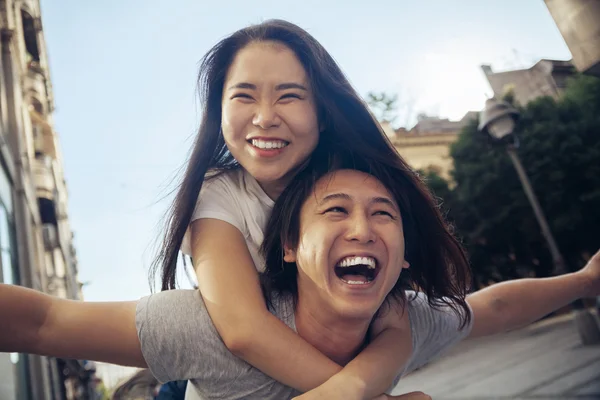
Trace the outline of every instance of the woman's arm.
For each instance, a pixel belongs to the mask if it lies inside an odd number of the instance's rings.
[[[473,326],[470,337],[490,335],[511,330],[527,325],[568,304],[579,298],[596,296],[600,294],[600,251],[594,256],[584,268],[578,272],[550,278],[534,279],[521,279],[499,283],[474,293],[466,298],[473,311]]]
[[[135,321],[136,302],[92,303],[60,299],[29,289],[12,285],[0,284],[0,319],[2,326],[0,333],[0,352],[21,352],[75,359],[87,359],[107,362],[130,366],[146,367],[138,339]]]
[[[339,366],[310,345],[267,310],[259,282],[259,278],[243,236],[237,228],[224,221],[206,218],[197,220],[191,224],[192,238],[192,253],[200,290],[210,316],[224,343],[231,352],[280,382],[303,392],[319,386],[340,370]]]
[[[412,355],[413,347],[411,329],[409,316],[407,311],[390,299],[391,305],[387,313],[373,322],[372,333],[374,340],[352,361],[338,375],[349,373],[358,377],[359,381],[366,382],[365,398],[370,398],[386,391],[391,387],[395,378],[404,370]]]
[[[372,335],[374,339],[356,358],[346,365],[342,371],[332,377],[325,384],[297,398],[303,400],[323,398],[364,398],[369,399],[386,392],[391,386],[395,378],[403,371],[411,357],[413,348],[410,321],[408,315],[408,311],[404,311],[399,305],[394,304],[384,316],[375,320],[372,327]],[[346,382],[355,382],[352,388],[347,387]]]

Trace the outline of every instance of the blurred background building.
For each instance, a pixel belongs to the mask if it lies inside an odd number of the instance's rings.
[[[67,210],[68,198],[58,137],[53,125],[54,104],[39,4],[39,0],[1,0],[0,5],[0,34],[1,38],[0,85],[0,282],[25,286],[64,298],[81,299],[81,285],[77,278],[77,260],[72,241],[73,236],[69,223]],[[90,398],[88,392],[93,374],[93,363],[17,354],[0,354],[0,400],[30,400]]]
[[[498,72],[494,72],[490,65],[482,65],[481,67],[493,91],[495,97],[500,98],[509,90],[513,93],[515,101],[519,104],[524,105],[537,98],[543,96],[549,96],[557,99],[566,88],[568,79],[576,73],[576,70],[570,61],[566,61],[542,59],[529,68]]]
[[[585,74],[600,76],[600,2],[596,0],[545,0],[546,5],[559,30],[565,41],[572,55],[572,62],[577,70]]]
[[[383,121],[382,126],[394,146],[411,167],[420,170],[431,170],[447,180],[451,180],[450,173],[452,169],[452,159],[450,155],[450,147],[457,139],[462,129],[471,120],[477,118],[477,112],[468,112],[459,120],[453,121],[446,118],[441,118],[420,113],[417,117],[417,123],[409,130],[402,128],[395,129],[388,123]]]

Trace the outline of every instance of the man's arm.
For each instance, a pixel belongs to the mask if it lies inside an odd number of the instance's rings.
[[[469,337],[490,335],[515,329],[527,325],[562,307],[580,298],[597,296],[600,292],[600,251],[594,256],[583,269],[577,272],[556,277],[539,279],[521,279],[499,283],[469,295],[467,300],[473,311],[473,328]]]
[[[0,319],[2,326],[0,333],[0,352],[21,352],[66,358],[95,360],[130,366],[146,367],[137,335],[135,322],[136,302],[93,303],[61,299],[19,286],[0,284]]]

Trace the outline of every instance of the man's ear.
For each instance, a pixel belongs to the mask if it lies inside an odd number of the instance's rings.
[[[410,267],[410,263],[408,261],[404,260],[403,259],[402,268],[403,269],[408,269]]]
[[[296,254],[295,250],[292,250],[288,245],[284,246],[284,258],[283,256],[284,261],[288,263],[292,263],[296,262]]]

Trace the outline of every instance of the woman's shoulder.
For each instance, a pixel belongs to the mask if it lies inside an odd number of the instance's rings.
[[[240,167],[232,170],[210,172],[206,175],[205,182],[201,192],[222,192],[227,195],[235,197],[242,202],[255,203],[257,207],[270,211],[274,203],[264,191],[256,179],[248,172],[244,169]]]
[[[217,170],[209,171],[205,176],[205,181],[202,189],[206,188],[228,186],[239,188],[241,187],[244,180],[244,170],[240,168],[225,170]]]

